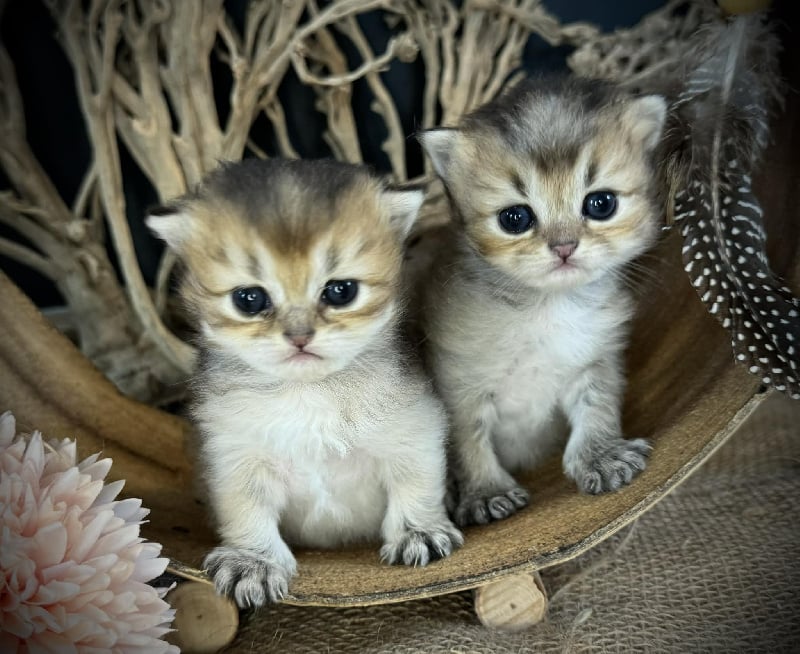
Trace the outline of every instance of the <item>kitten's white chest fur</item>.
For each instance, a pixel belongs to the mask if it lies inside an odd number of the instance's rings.
[[[385,487],[381,484],[380,465],[368,452],[360,448],[342,454],[331,452],[312,467],[305,462],[293,462],[291,482],[288,487],[289,499],[281,521],[282,532],[289,543],[302,543],[308,546],[325,547],[338,540],[345,541],[364,539],[366,534],[372,534],[372,540],[378,539],[382,519],[387,508],[387,496]]]
[[[530,298],[520,303],[502,301],[490,295],[481,298],[481,289],[466,283],[454,283],[433,301],[446,301],[449,319],[461,327],[457,330],[433,330],[430,336],[434,345],[436,376],[445,387],[460,389],[455,394],[462,395],[466,384],[470,387],[466,394],[492,424],[493,445],[500,461],[508,471],[531,467],[551,451],[553,443],[566,435],[562,404],[566,389],[588,365],[606,354],[608,349],[617,349],[627,334],[626,324],[631,315],[631,300],[626,292],[607,280],[571,292]],[[444,390],[449,397],[453,391]]]
[[[196,410],[196,417],[204,423],[208,418],[215,425],[204,445],[206,457],[226,469],[225,460],[235,469],[238,462],[249,460],[248,473],[259,467],[272,478],[271,491],[285,498],[278,518],[280,530],[288,542],[313,547],[327,547],[356,540],[377,539],[387,504],[386,486],[382,481],[387,459],[391,452],[391,433],[414,422],[414,415],[381,416],[386,428],[379,438],[380,422],[369,416],[369,403],[377,401],[383,389],[374,387],[372,394],[352,396],[346,386],[338,389],[321,388],[311,389],[300,385],[264,394],[245,388],[227,393],[216,402],[210,400]],[[395,398],[401,406],[406,398]]]

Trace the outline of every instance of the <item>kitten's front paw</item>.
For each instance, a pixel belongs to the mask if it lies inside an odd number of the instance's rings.
[[[383,545],[380,552],[381,560],[389,564],[403,564],[413,566],[424,566],[431,562],[449,555],[463,544],[463,534],[448,520],[440,525],[426,530],[410,529],[402,533],[399,538],[392,542],[388,542]]]
[[[233,596],[239,608],[259,607],[268,602],[280,601],[288,591],[289,582],[294,573],[294,561],[289,564],[279,564],[269,559],[268,555],[253,550],[229,547],[217,547],[208,554],[203,564],[214,581],[216,591],[220,594]]]
[[[589,494],[597,494],[617,490],[630,483],[635,476],[645,469],[651,446],[645,439],[635,439],[629,440],[617,439],[591,450],[582,452],[569,461],[564,462],[566,474],[576,482],[580,490]]]
[[[456,523],[462,527],[474,524],[482,525],[494,520],[503,520],[528,505],[530,494],[518,485],[504,491],[492,489],[473,491],[462,491],[453,516]]]

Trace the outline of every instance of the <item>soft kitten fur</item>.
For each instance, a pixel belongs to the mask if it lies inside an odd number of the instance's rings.
[[[651,160],[665,121],[666,104],[659,96],[628,98],[606,84],[584,81],[539,83],[529,80],[463,119],[458,128],[430,130],[419,136],[451,199],[453,252],[439,258],[424,308],[428,364],[451,417],[451,464],[460,494],[453,518],[462,525],[505,518],[528,503],[528,494],[509,473],[538,464],[559,432],[558,423],[567,419],[570,431],[563,459],[564,472],[586,493],[618,490],[645,467],[649,448],[647,441],[622,439],[620,409],[624,383],[622,356],[634,304],[621,279],[623,267],[652,244],[658,231]],[[501,229],[498,212],[516,205],[531,207],[536,219],[530,230],[515,234]],[[607,220],[582,216],[586,194],[609,191],[617,195],[617,211]]]
[[[402,245],[422,201],[421,191],[392,191],[361,167],[323,161],[245,161],[217,169],[197,191],[148,218],[148,225],[176,251],[186,267],[181,293],[200,328],[201,365],[196,377],[192,415],[200,438],[200,459],[222,543],[204,561],[220,592],[233,594],[239,606],[255,606],[284,597],[297,563],[287,543],[313,547],[332,547],[360,540],[382,538],[381,557],[388,562],[422,566],[461,545],[462,536],[449,520],[444,507],[446,414],[419,367],[410,363],[397,338]],[[234,305],[234,289],[263,287],[273,303],[254,315],[245,314]],[[344,306],[326,305],[321,298],[331,280],[358,280],[356,299]]]

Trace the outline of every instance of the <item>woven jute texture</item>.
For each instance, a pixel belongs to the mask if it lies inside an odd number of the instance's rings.
[[[551,601],[548,619],[528,632],[508,633],[487,630],[475,618],[470,591],[399,604],[359,608],[273,607],[244,617],[237,639],[225,652],[384,652],[485,653],[510,652],[800,652],[800,504],[800,404],[778,396],[769,397],[708,463],[638,521],[573,561],[542,572]]]

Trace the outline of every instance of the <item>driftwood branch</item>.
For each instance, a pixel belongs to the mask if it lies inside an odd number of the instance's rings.
[[[646,17],[632,28],[616,30],[613,34],[598,34],[583,39],[577,38],[572,42],[579,46],[568,59],[569,66],[577,73],[584,76],[614,80],[633,88],[654,75],[663,75],[678,64],[689,39],[702,25],[720,19],[721,11],[715,2],[690,2],[686,0],[668,0],[662,9]]]
[[[336,87],[347,85],[370,74],[385,70],[390,62],[398,56],[398,52],[407,53],[414,50],[414,44],[409,35],[405,34],[390,40],[385,52],[374,59],[370,50],[365,49],[369,54],[363,64],[354,70],[344,74],[323,77],[312,74],[309,70],[302,52],[303,48],[299,47],[291,56],[292,61],[295,71],[302,82],[310,85]]]
[[[0,194],[0,223],[5,224],[31,243],[36,243],[43,251],[52,253],[58,252],[62,241],[38,221],[31,218],[30,214],[25,211],[25,205],[16,201],[10,194]]]
[[[274,101],[279,87],[289,66],[288,52],[296,29],[305,7],[303,2],[273,3],[272,8],[268,8],[268,3],[250,3],[247,12],[242,54],[234,53],[230,57],[233,86],[230,96],[230,114],[224,130],[222,152],[224,159],[239,159],[247,142],[251,126],[260,108]]]
[[[365,72],[366,80],[375,99],[372,105],[372,110],[382,117],[387,130],[387,136],[382,146],[389,159],[395,181],[402,182],[407,179],[405,160],[405,138],[395,104],[379,75],[378,69]],[[373,52],[356,19],[349,17],[340,28],[351,40],[365,62],[375,61]],[[403,62],[408,63],[416,59],[419,48],[408,32],[390,41],[387,53],[391,50],[393,55]]]
[[[26,140],[26,129],[22,101],[13,66],[5,48],[0,43],[0,161],[6,174],[15,188],[18,195],[39,211],[30,213],[51,224],[69,221],[70,212],[55,187],[39,164]]]
[[[65,11],[56,14],[64,40],[65,49],[75,71],[81,106],[86,119],[95,157],[102,200],[112,239],[126,283],[126,289],[131,306],[144,330],[166,359],[181,373],[188,374],[194,366],[194,350],[167,330],[160,318],[143,279],[132,243],[122,190],[121,165],[113,119],[112,90],[113,63],[120,36],[123,17],[117,2],[104,3],[95,0],[91,5],[88,15],[84,15],[78,2],[69,3]],[[101,33],[101,43],[92,37],[88,50],[81,36],[86,20]]]
[[[0,236],[0,256],[5,256],[18,262],[32,269],[51,280],[55,280],[58,275],[57,267],[47,259],[32,249]]]
[[[273,126],[281,156],[289,158],[298,158],[300,156],[292,144],[289,135],[284,111],[282,106],[279,102],[273,101],[263,106],[263,110]],[[251,149],[264,159],[267,155],[256,146],[249,144]]]
[[[425,72],[420,115],[414,117],[415,130],[451,123],[514,82],[527,38],[534,33],[552,45],[570,44],[577,47],[569,63],[578,74],[634,81],[672,65],[685,37],[714,12],[704,4],[673,0],[632,29],[609,35],[586,23],[561,24],[539,0],[330,0],[254,1],[247,4],[243,23],[228,15],[223,0],[44,0],[55,20],[60,40],[74,71],[77,93],[93,152],[76,197],[65,202],[27,143],[22,100],[11,59],[0,43],[0,164],[13,190],[0,191],[0,223],[10,230],[0,241],[0,253],[52,278],[76,318],[73,322],[83,351],[128,394],[151,401],[192,371],[195,353],[191,346],[167,328],[170,282],[176,258],[168,251],[159,263],[153,289],[146,285],[137,260],[129,225],[143,217],[130,215],[123,186],[121,159],[126,150],[162,202],[183,194],[222,160],[237,160],[247,152],[260,156],[302,157],[287,120],[291,112],[278,93],[290,73],[313,90],[327,126],[321,137],[336,158],[359,163],[364,158],[353,101],[353,86],[362,83],[372,96],[370,120],[378,120],[386,132],[381,144],[394,181],[405,182],[419,171],[407,170],[408,135],[383,74],[395,64],[419,60]],[[426,163],[426,169],[411,181],[429,186],[421,226],[443,221],[446,196]],[[369,41],[358,17],[377,11],[389,24],[393,34],[384,44]],[[274,152],[258,141],[252,125],[266,119],[274,136]],[[230,72],[229,96],[221,102],[213,71],[222,65]],[[122,283],[106,249],[106,230],[116,255]]]

